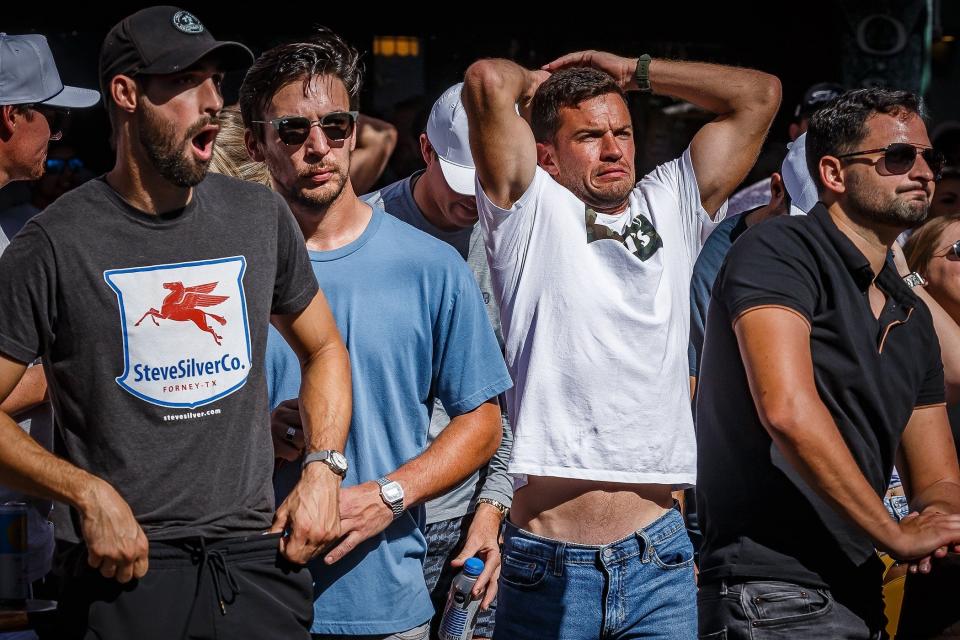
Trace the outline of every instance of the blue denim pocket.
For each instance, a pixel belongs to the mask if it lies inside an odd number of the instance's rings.
[[[502,558],[500,575],[502,580],[509,585],[521,588],[532,588],[538,586],[543,580],[546,574],[549,563],[546,559],[528,555],[512,550],[505,550]]]
[[[653,561],[659,568],[669,570],[687,568],[692,566],[694,558],[694,549],[685,529],[681,527],[674,533],[663,539],[651,543],[650,556]]]

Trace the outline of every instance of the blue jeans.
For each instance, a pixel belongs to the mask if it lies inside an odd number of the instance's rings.
[[[833,640],[876,640],[887,637],[883,628],[871,629],[865,621],[845,606],[836,601],[829,590],[780,581],[758,580],[736,582],[723,580],[699,586],[700,640],[791,640],[811,638],[829,638]]]
[[[581,545],[542,538],[520,529],[508,522],[505,531],[494,638],[508,640],[580,640],[653,638],[665,640],[690,640],[697,637],[696,593],[693,565],[693,549],[680,514],[672,509],[648,526],[616,542],[599,546]]]

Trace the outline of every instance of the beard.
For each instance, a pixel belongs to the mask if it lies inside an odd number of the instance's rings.
[[[622,209],[628,201],[629,195],[635,186],[633,171],[629,167],[624,167],[628,172],[628,177],[613,182],[597,185],[589,183],[590,175],[584,175],[578,170],[567,170],[563,167],[557,177],[558,182],[570,191],[580,200],[589,207],[597,211],[608,211]]]
[[[289,188],[280,184],[278,190],[290,205],[297,204],[303,208],[323,212],[340,196],[346,186],[347,178],[341,171],[339,167],[323,167],[333,173],[327,183],[319,187],[308,188],[300,185],[300,180],[309,178],[310,171],[304,172],[296,178]]]
[[[187,188],[195,186],[203,180],[208,170],[209,161],[198,160],[186,147],[201,130],[211,124],[218,125],[220,120],[209,116],[202,118],[191,126],[183,137],[178,139],[174,125],[160,117],[152,107],[143,102],[143,108],[137,111],[139,140],[150,161],[162,177],[177,186]]]
[[[848,201],[852,209],[863,217],[897,227],[910,228],[918,226],[927,219],[930,204],[929,200],[922,201],[901,199],[898,194],[885,194],[871,187],[864,185],[861,176],[852,173],[848,178]]]

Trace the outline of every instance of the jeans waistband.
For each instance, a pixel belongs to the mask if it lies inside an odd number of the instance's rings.
[[[650,524],[616,541],[601,545],[587,545],[556,540],[540,536],[519,528],[507,520],[504,535],[504,546],[528,556],[541,558],[555,563],[572,564],[596,564],[598,560],[607,563],[622,561],[642,555],[646,561],[652,546],[685,531],[685,526],[682,516],[674,509],[670,509]]]

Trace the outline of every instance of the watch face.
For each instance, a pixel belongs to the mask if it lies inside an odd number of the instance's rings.
[[[390,482],[382,487],[381,491],[384,498],[387,502],[393,503],[402,500],[404,494],[401,486],[395,482]]]
[[[348,467],[347,461],[344,455],[336,451],[332,451],[330,458],[331,462],[341,471],[346,471]]]

